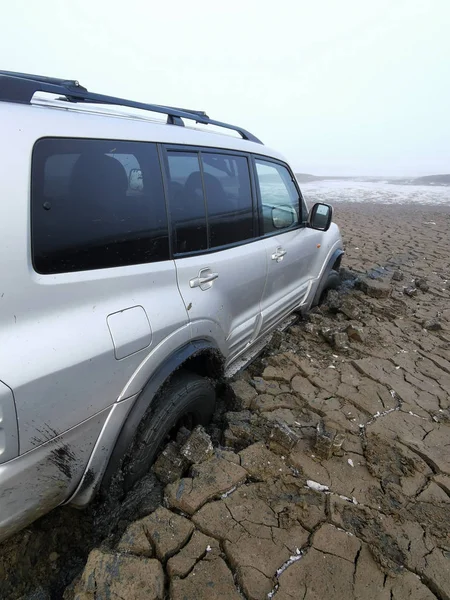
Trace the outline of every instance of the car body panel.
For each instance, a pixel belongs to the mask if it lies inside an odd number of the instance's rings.
[[[212,328],[221,330],[220,337],[225,347],[224,353],[230,361],[252,340],[261,311],[261,300],[266,280],[267,266],[263,239],[255,242],[198,256],[176,259],[178,286],[189,316],[193,339],[203,337],[205,332],[204,321],[210,322]],[[217,278],[204,286],[191,287],[190,282],[202,274],[207,276],[209,272],[216,274]],[[208,335],[213,334],[211,328]]]
[[[0,541],[27,525],[64,501],[74,489],[85,471],[88,460],[111,409],[106,409],[59,436],[53,437],[38,447],[6,463],[0,465]]]

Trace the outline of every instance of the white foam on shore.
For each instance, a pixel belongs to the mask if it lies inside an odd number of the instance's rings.
[[[377,182],[341,180],[330,180],[300,183],[300,187],[307,202],[311,205],[315,202],[373,202],[385,204],[411,204],[450,205],[450,187],[440,186],[421,186],[389,183],[381,181]],[[433,227],[434,223],[428,221],[427,226]]]

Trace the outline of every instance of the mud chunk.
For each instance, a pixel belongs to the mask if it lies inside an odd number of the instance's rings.
[[[340,312],[350,319],[358,320],[361,314],[361,311],[357,304],[353,298],[346,298],[342,303],[340,308]]]
[[[427,292],[429,289],[429,285],[426,279],[427,278],[417,278],[414,283],[417,288],[424,292]]]
[[[227,412],[225,415],[225,420],[228,426],[224,433],[224,443],[225,447],[234,449],[238,451],[257,441],[266,439],[267,433],[266,429],[259,416],[248,411],[242,411],[238,412]]]
[[[363,291],[369,296],[375,298],[386,298],[390,296],[391,292],[391,287],[389,283],[381,280],[376,279],[372,279],[367,277],[361,280],[359,285],[362,291]]]
[[[393,536],[385,530],[382,520],[375,518],[372,512],[366,508],[356,507],[348,504],[342,508],[341,518],[343,528],[353,533],[368,544],[374,558],[379,564],[385,572],[397,574],[402,572],[404,566],[407,562],[407,557]]]
[[[254,399],[257,395],[257,391],[248,383],[244,379],[240,379],[236,381],[231,383],[230,386],[234,394],[235,398],[235,402],[240,410],[244,410],[250,408]]]
[[[392,276],[392,280],[397,281],[402,281],[404,278],[404,274],[400,269],[396,269],[393,273]]]
[[[190,436],[191,432],[190,430],[183,426],[181,426],[178,430],[177,432],[176,439],[177,444],[180,446],[184,444]]]
[[[154,464],[152,468],[153,471],[161,481],[165,484],[175,481],[181,477],[188,466],[188,463],[185,457],[180,454],[179,445],[175,442],[170,442],[163,450]]]
[[[265,368],[262,375],[263,379],[289,383],[292,379],[298,372],[298,370],[296,366],[286,361],[286,363],[282,365],[278,366],[274,366],[270,365]]]
[[[189,464],[198,464],[208,459],[213,455],[214,451],[211,439],[202,426],[198,425],[194,429],[189,437],[180,449],[180,453]]]
[[[353,600],[353,574],[355,569],[353,563],[337,556],[322,553],[312,547],[303,557],[283,572],[279,578],[279,589],[276,595],[280,600],[289,600],[307,598],[328,599],[332,600],[343,599]]]
[[[297,433],[284,422],[275,422],[269,435],[268,441],[270,449],[277,452],[282,451],[279,453],[288,453],[298,441],[299,437]]]
[[[335,332],[332,328],[328,326],[325,326],[320,329],[320,333],[323,338],[329,343],[332,344],[333,342]]]
[[[335,290],[332,289],[327,292],[326,298],[325,305],[329,312],[333,313],[337,313],[341,306],[342,302],[340,294]]]
[[[306,323],[305,326],[305,331],[310,334],[313,335],[317,335],[318,333],[318,329],[316,325],[312,323]]]
[[[259,442],[240,452],[241,464],[248,472],[251,477],[263,481],[270,479],[270,478],[290,473],[290,470],[279,456],[267,449],[264,443]]]
[[[159,560],[121,554],[111,553],[96,549],[91,552],[79,583],[75,592],[75,600],[88,600],[114,598],[132,598],[136,600],[162,600],[164,593],[164,572]]]
[[[278,567],[289,558],[290,552],[283,544],[275,542],[271,539],[264,539],[247,535],[243,535],[237,543],[224,542],[224,548],[229,561],[236,573],[239,583],[247,598],[258,599],[266,598],[273,587],[272,578]]]
[[[442,326],[439,320],[437,319],[427,319],[422,322],[422,324],[423,328],[428,330],[431,331],[437,331],[442,330]]]
[[[358,277],[357,273],[356,273],[350,268],[345,267],[341,267],[339,270],[339,275],[342,282],[351,282],[355,281]]]
[[[408,296],[411,297],[415,296],[417,293],[417,288],[413,286],[409,286],[404,288],[403,293]]]
[[[333,339],[333,345],[336,349],[340,350],[344,350],[348,349],[348,337],[347,333],[339,332],[338,332],[334,334]]]
[[[362,326],[356,323],[350,323],[346,330],[347,337],[360,343],[364,343],[366,339],[366,335]]]
[[[173,579],[170,588],[170,600],[242,600],[241,596],[238,592],[234,584],[233,575],[222,558],[218,557],[213,560],[203,560],[198,563],[187,577],[183,579]]]
[[[208,501],[228,491],[246,480],[247,472],[242,467],[219,457],[213,457],[213,458],[200,464],[195,466],[192,471],[192,478],[185,478],[180,481],[167,485],[165,492],[166,498],[169,505],[191,515]]]
[[[354,562],[356,556],[361,547],[361,542],[355,537],[337,528],[333,525],[328,523],[321,526],[314,534],[312,542],[313,547],[327,554],[331,554],[340,557],[349,561]]]
[[[345,439],[345,434],[337,424],[329,419],[325,419],[320,421],[317,426],[316,433],[316,437],[314,449],[315,453],[318,458],[327,460],[335,453],[340,452],[343,443]]]
[[[260,394],[267,394],[276,395],[283,392],[281,388],[280,383],[273,381],[267,381],[260,377],[254,377],[253,382],[255,386],[256,392]]]
[[[369,433],[366,441],[365,456],[367,463],[367,468],[372,475],[385,481],[387,480],[399,485],[401,477],[412,476],[415,472],[416,468],[420,468],[422,460],[419,462],[413,458],[412,453],[399,444],[392,444],[382,438],[378,435]]]
[[[137,521],[130,524],[123,535],[117,547],[118,551],[147,557],[149,558],[153,556],[153,549],[146,534],[142,521]]]
[[[160,507],[152,514],[138,521],[144,527],[147,536],[151,541],[157,555],[160,560],[164,560],[179,550],[185,543],[191,534],[194,528],[193,524],[189,520],[162,507]]]
[[[218,542],[213,538],[207,536],[196,530],[188,543],[178,554],[169,559],[167,566],[167,572],[170,577],[185,577],[191,570],[198,561],[206,557],[209,559],[220,554],[220,547]]]

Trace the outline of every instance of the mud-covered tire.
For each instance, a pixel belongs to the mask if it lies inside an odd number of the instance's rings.
[[[166,385],[160,391],[141,422],[130,450],[124,461],[123,468],[123,479],[125,490],[129,490],[149,469],[156,457],[164,441],[177,424],[185,418],[189,418],[190,424],[194,426],[199,424],[206,425],[211,421],[215,408],[216,395],[213,384],[206,379],[188,371],[181,369],[174,374]]]
[[[333,269],[328,273],[327,278],[319,297],[315,299],[315,300],[312,306],[319,306],[325,302],[328,292],[333,289],[337,289],[341,283],[339,272]]]

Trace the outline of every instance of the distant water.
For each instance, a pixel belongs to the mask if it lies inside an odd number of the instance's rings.
[[[376,202],[386,204],[411,204],[450,205],[450,187],[432,186],[399,185],[386,182],[367,182],[340,180],[326,180],[299,184],[302,192],[309,205],[316,202],[337,202],[341,201],[350,202]]]

